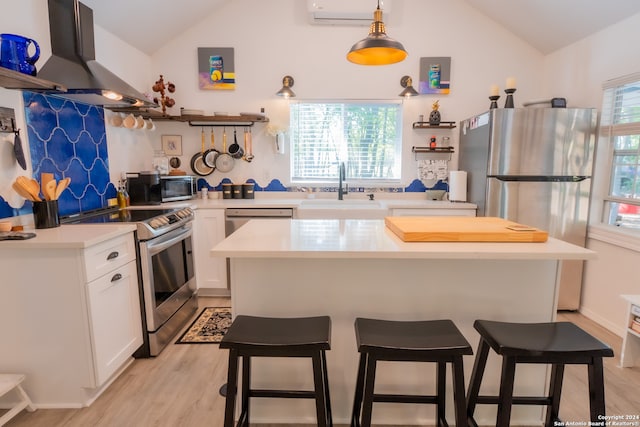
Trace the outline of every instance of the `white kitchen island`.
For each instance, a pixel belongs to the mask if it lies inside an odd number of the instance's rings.
[[[556,316],[557,289],[556,280],[562,260],[595,258],[593,251],[553,239],[543,243],[405,243],[385,227],[384,220],[252,220],[212,249],[212,255],[231,258],[231,290],[233,314],[285,317],[328,315],[333,319],[331,349],[327,354],[334,423],[348,423],[351,411],[358,357],[353,326],[356,316],[397,320],[452,319],[475,349],[479,339],[472,325],[475,319],[529,322],[554,321]],[[431,393],[435,390],[435,365],[427,364],[383,362],[379,365],[375,391],[394,393],[414,392]],[[258,359],[253,363],[252,382],[257,387],[287,387],[312,389],[311,365],[306,361],[294,359]],[[299,424],[316,422],[312,400],[252,399],[252,422]],[[373,415],[374,424],[433,425],[435,406],[375,403]],[[517,367],[515,392],[521,394],[543,393],[546,388],[545,366]],[[536,425],[542,418],[542,407],[513,407],[512,425]],[[498,392],[499,359],[492,354],[486,371],[482,392]],[[481,424],[495,424],[495,406],[480,405],[476,411],[476,419]],[[448,370],[448,421],[453,424],[451,376]],[[474,357],[465,357],[465,383],[469,380]]]

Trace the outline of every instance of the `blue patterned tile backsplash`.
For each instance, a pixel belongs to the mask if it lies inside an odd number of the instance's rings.
[[[41,173],[46,172],[53,173],[57,181],[66,177],[72,178],[68,189],[63,192],[59,200],[59,215],[67,215],[107,206],[107,199],[115,197],[115,188],[110,182],[107,144],[103,108],[30,92],[23,92],[25,114],[33,173],[33,177],[39,181]]]

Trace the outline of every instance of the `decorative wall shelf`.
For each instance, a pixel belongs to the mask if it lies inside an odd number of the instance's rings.
[[[452,155],[455,151],[454,152],[454,147],[433,147],[435,148],[428,147],[423,147],[415,146],[411,148],[416,160],[428,159],[429,160],[451,160]]]
[[[266,116],[259,114],[221,115],[167,115],[155,110],[130,108],[112,108],[111,110],[115,112],[130,113],[141,116],[146,119],[150,118],[155,121],[170,121],[187,123],[191,126],[209,127],[236,126],[252,126],[256,123],[265,123],[270,121]]]
[[[413,128],[416,129],[438,128],[445,129],[451,129],[456,128],[456,122],[441,121],[439,125],[432,125],[428,122],[414,122],[413,124]]]
[[[42,90],[53,90],[62,92],[66,92],[67,88],[60,84],[46,80],[41,79],[6,68],[0,66],[0,86],[8,89],[31,90],[37,91]]]

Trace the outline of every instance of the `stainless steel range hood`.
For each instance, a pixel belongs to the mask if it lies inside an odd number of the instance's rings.
[[[59,83],[67,87],[67,93],[51,92],[50,94],[80,102],[108,107],[158,107],[142,94],[97,62],[95,56],[93,11],[77,0],[48,0],[52,55],[38,72],[37,77]]]

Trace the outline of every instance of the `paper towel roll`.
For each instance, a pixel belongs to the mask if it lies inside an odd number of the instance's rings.
[[[467,200],[467,171],[450,171],[449,178],[449,201],[466,202]]]

